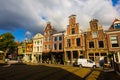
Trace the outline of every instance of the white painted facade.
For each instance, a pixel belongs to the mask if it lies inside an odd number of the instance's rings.
[[[33,38],[33,50],[32,61],[30,62],[42,62],[42,58],[43,46],[43,35],[39,33],[37,33]]]

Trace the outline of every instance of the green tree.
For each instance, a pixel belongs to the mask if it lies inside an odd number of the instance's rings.
[[[14,40],[15,39],[13,35],[9,32],[5,33],[0,35],[0,50],[4,51],[5,53],[5,57],[7,54],[9,50],[10,52],[10,49],[12,49],[16,47]]]

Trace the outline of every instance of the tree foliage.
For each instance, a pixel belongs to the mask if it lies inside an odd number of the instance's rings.
[[[10,33],[8,32],[0,35],[0,50],[5,51],[7,53],[10,49],[16,47],[14,40],[15,39],[13,35]],[[8,51],[7,51],[7,50],[8,50]]]

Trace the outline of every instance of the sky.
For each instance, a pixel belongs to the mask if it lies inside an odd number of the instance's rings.
[[[33,37],[35,34],[39,32],[39,33],[43,34],[44,29],[46,26],[47,22],[51,22],[51,24],[57,31],[61,31],[66,30],[68,24],[69,18],[68,18],[71,14],[75,14],[76,15],[77,23],[79,23],[80,28],[84,31],[89,27],[89,21],[94,18],[99,20],[99,24],[105,29],[108,29],[112,23],[115,18],[116,18],[120,19],[120,0],[0,0],[0,34],[2,34],[6,32],[10,32],[15,36],[15,40],[18,41],[22,41],[26,39],[27,38]]]

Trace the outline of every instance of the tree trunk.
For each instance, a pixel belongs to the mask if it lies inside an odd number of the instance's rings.
[[[9,48],[6,49],[4,55],[5,53],[5,58],[9,50]]]

